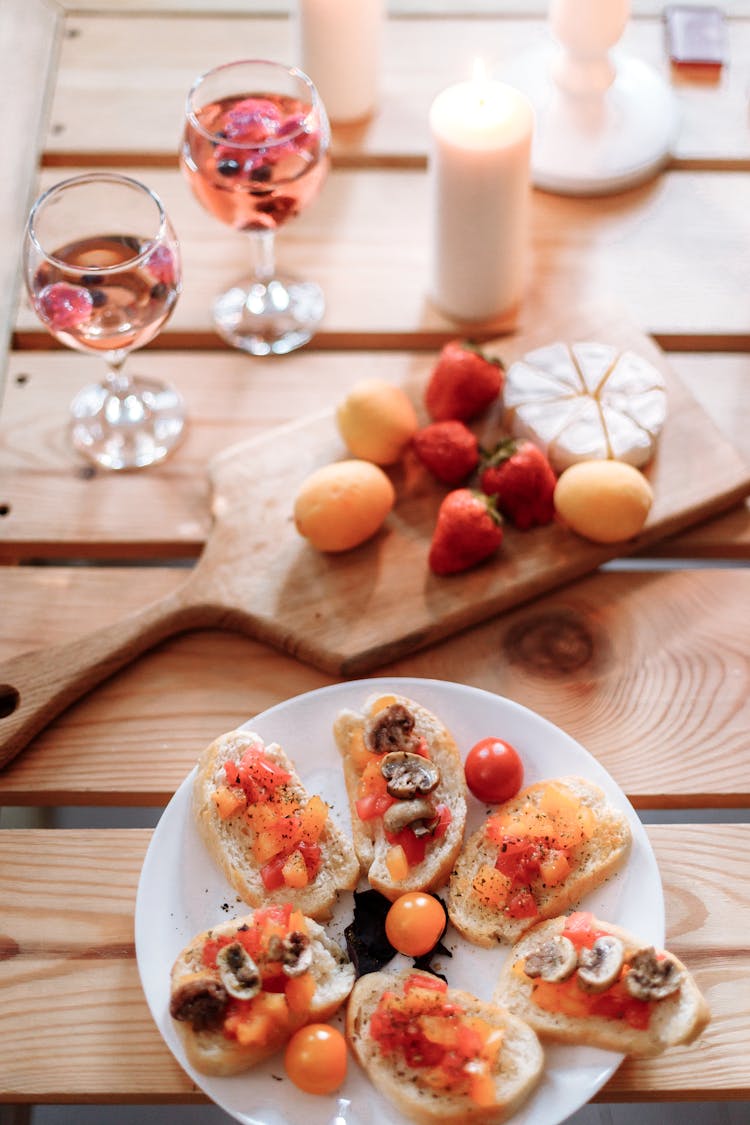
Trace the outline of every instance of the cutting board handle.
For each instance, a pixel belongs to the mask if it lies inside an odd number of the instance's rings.
[[[160,641],[177,633],[204,623],[198,619],[195,606],[190,604],[186,583],[172,594],[119,621],[71,642],[44,650],[27,652],[0,664],[0,769],[13,759],[44,726],[85,693]]]

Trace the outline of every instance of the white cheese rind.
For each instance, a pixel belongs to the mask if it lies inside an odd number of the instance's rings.
[[[652,459],[666,417],[667,401],[665,383],[660,371],[641,356],[629,351],[620,353],[612,345],[586,341],[569,345],[560,341],[534,350],[512,365],[507,372],[503,396],[506,424],[514,435],[531,439],[543,449],[557,472],[578,461],[598,459],[620,460],[640,468]]]

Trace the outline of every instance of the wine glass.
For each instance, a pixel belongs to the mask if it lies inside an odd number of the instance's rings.
[[[180,440],[186,422],[181,396],[167,385],[146,376],[128,376],[123,367],[127,354],[152,340],[173,311],[182,286],[178,242],[160,199],[147,186],[127,176],[106,172],[94,172],[65,179],[42,194],[31,209],[24,238],[24,271],[26,285],[35,311],[50,333],[65,345],[85,353],[102,355],[109,366],[104,382],[83,387],[71,404],[71,436],[74,447],[95,464],[114,470],[141,468],[162,461]]]
[[[330,128],[325,110],[311,80],[297,68],[259,59],[224,64],[205,73],[194,82],[187,99],[185,128],[181,148],[181,166],[196,198],[212,215],[233,228],[250,233],[253,272],[216,298],[213,308],[214,322],[218,333],[231,344],[255,355],[284,354],[307,343],[323,316],[325,302],[319,285],[278,272],[275,266],[274,238],[276,229],[297,215],[318,193],[327,174]]]

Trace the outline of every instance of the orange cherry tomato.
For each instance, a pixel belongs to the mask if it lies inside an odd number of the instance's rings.
[[[347,1063],[347,1048],[345,1038],[339,1030],[325,1023],[311,1023],[297,1030],[290,1039],[285,1050],[285,1068],[289,1078],[299,1088],[307,1093],[322,1095],[331,1093],[341,1085],[346,1077]]]
[[[444,909],[440,902],[431,895],[421,892],[409,892],[402,895],[393,902],[386,916],[385,928],[387,938],[397,951],[410,957],[418,957],[429,952],[441,937],[446,924],[446,917]]]
[[[485,803],[498,804],[510,799],[517,794],[523,783],[523,765],[520,757],[512,745],[500,739],[490,737],[481,740],[473,746],[466,757],[464,769],[468,788],[477,799]]]

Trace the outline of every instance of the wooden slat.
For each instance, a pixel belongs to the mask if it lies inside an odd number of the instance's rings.
[[[509,697],[544,715],[580,741],[608,769],[638,807],[750,806],[750,672],[742,639],[750,635],[750,570],[702,570],[647,573],[601,573],[378,671],[378,675],[404,675],[460,681]],[[234,633],[198,632],[173,639],[137,661],[63,714],[0,774],[0,804],[114,804],[163,805],[195,763],[199,752],[216,736],[286,698],[332,683],[331,677]],[[47,647],[115,623],[127,613],[166,594],[183,580],[184,571],[28,568],[1,572],[6,602],[0,660],[31,647]]]
[[[294,22],[284,18],[217,18],[179,17],[179,53],[171,49],[177,37],[174,17],[137,17],[131,12],[122,17],[69,16],[46,146],[47,161],[68,164],[117,155],[117,160],[173,162],[187,91],[196,75],[232,57],[249,56],[298,61]],[[503,19],[507,5],[495,5],[485,18],[444,18],[426,23],[422,17],[391,19],[385,24],[379,110],[366,125],[334,130],[334,159],[344,162],[426,162],[428,147],[428,107],[443,86],[470,77],[475,57],[481,56],[492,71],[504,75],[520,54],[550,39],[545,19]],[[681,116],[671,166],[721,162],[733,166],[750,164],[750,137],[746,128],[746,76],[750,62],[750,24],[736,19],[729,24],[730,61],[716,82],[699,81],[670,73],[661,19],[632,20],[619,48],[649,63],[673,85]],[[116,56],[110,50],[113,40],[119,44]],[[95,96],[97,113],[90,111]]]
[[[134,959],[132,913],[140,868],[150,835],[147,830],[49,831],[7,831],[0,834],[0,888],[3,904],[3,956],[0,966],[4,1002],[0,1014],[0,1032],[13,1049],[4,1053],[1,1101],[186,1102],[202,1100],[160,1039],[142,996]],[[746,1048],[750,1019],[742,982],[750,971],[750,958],[744,936],[750,923],[750,882],[744,857],[750,842],[750,825],[713,825],[709,840],[702,825],[649,827],[665,889],[668,946],[690,966],[712,1009],[712,1021],[697,1046],[671,1050],[659,1059],[625,1063],[596,1099],[602,1100],[746,1097],[750,1091],[750,1063]]]
[[[744,350],[750,341],[746,297],[747,269],[742,247],[750,242],[750,212],[743,203],[750,190],[750,173],[706,173],[669,173],[650,185],[594,202],[534,192],[529,283],[517,322],[522,328],[558,311],[574,299],[580,304],[607,298],[619,304],[635,323],[671,348]],[[290,271],[319,280],[326,294],[327,312],[315,345],[327,347],[431,347],[457,332],[457,326],[429,304],[429,182],[425,172],[384,170],[379,172],[333,171],[313,206],[283,230],[278,240],[278,261]],[[215,296],[248,268],[247,240],[207,215],[192,197],[178,170],[134,169],[163,197],[180,237],[184,256],[184,290],[172,317],[158,339],[161,346],[216,346],[209,310]],[[19,311],[17,339],[21,346],[54,346],[25,299]],[[473,330],[484,340],[509,326],[507,318]],[[59,170],[47,170],[41,178],[41,188],[62,179]]]
[[[175,382],[186,398],[191,427],[185,443],[165,465],[144,474],[114,475],[103,473],[89,480],[90,471],[68,446],[66,432],[68,403],[82,384],[100,376],[100,362],[67,351],[13,353],[0,430],[0,506],[9,509],[0,519],[0,558],[37,557],[181,557],[198,555],[207,534],[210,519],[206,464],[214,454],[233,443],[340,401],[355,382],[368,375],[403,384],[417,399],[437,354],[301,352],[278,362],[254,359],[232,351],[169,353],[151,350],[131,358],[132,369]],[[691,356],[674,353],[670,358],[677,373],[723,433],[750,463],[750,358],[744,355]],[[747,557],[750,552],[750,515],[747,508],[667,542],[658,550],[670,556]]]
[[[40,0],[3,0],[0,10],[0,100],[6,109],[3,118],[3,140],[5,155],[0,173],[0,243],[4,249],[0,262],[0,392],[3,385],[7,343],[9,339],[20,281],[17,266],[22,231],[31,201],[35,175],[35,162],[42,143],[42,124],[46,124],[43,114],[49,94],[48,84],[51,80],[59,19],[53,7]]]

